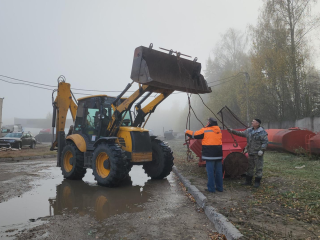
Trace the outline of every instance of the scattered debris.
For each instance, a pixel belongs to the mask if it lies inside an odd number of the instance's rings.
[[[21,149],[20,147],[19,149],[13,148],[9,147],[11,148],[3,147],[1,147],[0,149],[0,153],[2,151],[20,151]]]
[[[301,166],[300,167],[298,166],[294,167],[297,169],[300,169],[305,168],[305,165]]]
[[[224,234],[220,234],[217,232],[213,233],[210,233],[209,236],[211,240],[227,240],[226,236]]]

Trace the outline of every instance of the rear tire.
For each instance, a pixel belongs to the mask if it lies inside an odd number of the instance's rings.
[[[147,175],[153,179],[162,179],[168,176],[172,170],[173,164],[174,166],[173,159],[174,161],[173,153],[170,147],[165,144],[164,142],[157,139],[153,139],[155,140],[152,140],[152,162],[144,163],[143,167]]]
[[[86,170],[84,167],[84,157],[82,152],[76,147],[74,143],[67,143],[67,144],[64,148],[61,154],[61,164],[60,164],[63,176],[67,179],[74,180],[81,180],[84,176],[86,174]]]
[[[36,144],[35,144],[34,140],[30,146],[31,149],[35,149]]]
[[[94,150],[92,158],[93,159],[92,164],[93,174],[98,184],[99,185],[109,187],[114,187],[118,186],[123,179],[125,179],[129,172],[128,163],[126,159],[125,153],[117,144],[111,143],[102,143]]]

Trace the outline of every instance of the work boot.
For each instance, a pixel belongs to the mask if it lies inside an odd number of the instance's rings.
[[[261,178],[256,177],[255,180],[254,187],[257,188],[261,185],[260,184]]]
[[[246,176],[246,179],[244,183],[241,184],[243,185],[252,185],[252,181],[253,177],[251,176]]]

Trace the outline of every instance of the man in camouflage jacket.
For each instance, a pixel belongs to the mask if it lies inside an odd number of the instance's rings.
[[[256,168],[255,177],[255,182],[254,187],[260,187],[260,182],[262,178],[263,164],[263,159],[264,151],[266,150],[268,142],[268,135],[266,131],[260,126],[261,122],[261,119],[254,119],[252,122],[252,128],[249,128],[244,131],[237,131],[230,129],[227,130],[232,133],[241,137],[247,137],[247,150],[249,155],[248,164],[248,168],[246,178],[244,185],[251,185],[254,173],[254,168]]]

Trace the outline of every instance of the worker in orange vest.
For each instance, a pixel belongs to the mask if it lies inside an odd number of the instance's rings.
[[[209,118],[206,126],[198,131],[185,130],[185,134],[191,138],[198,139],[202,139],[202,160],[206,160],[206,167],[208,179],[208,182],[206,191],[214,193],[216,190],[223,193],[223,183],[222,160],[222,155],[223,157],[222,148],[222,135],[221,130],[217,124],[217,120],[213,118]]]

